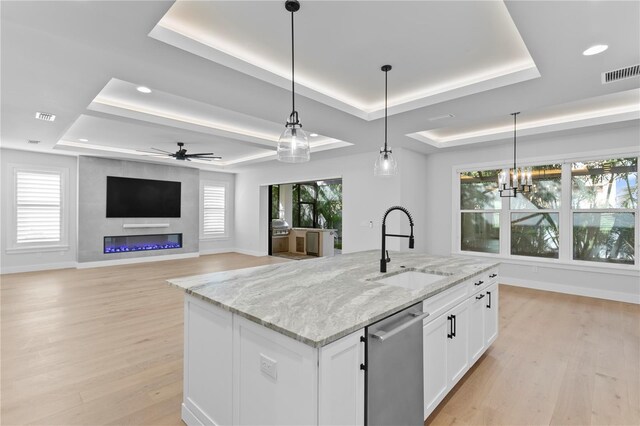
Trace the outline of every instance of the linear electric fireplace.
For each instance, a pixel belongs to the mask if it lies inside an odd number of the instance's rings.
[[[159,250],[182,248],[182,233],[174,233],[172,234],[133,235],[119,236],[108,236],[104,237],[104,254]]]

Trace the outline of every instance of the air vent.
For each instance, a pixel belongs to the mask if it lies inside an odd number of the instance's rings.
[[[42,112],[36,112],[35,117],[37,119],[43,120],[44,121],[48,121],[52,122],[55,121],[56,116],[53,114]]]
[[[640,76],[640,65],[631,66],[607,72],[602,74],[602,83],[604,84],[624,79]]]
[[[27,143],[30,144],[38,144],[42,141],[36,140],[28,140]]]

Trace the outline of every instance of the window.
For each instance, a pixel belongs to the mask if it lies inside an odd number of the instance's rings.
[[[16,245],[33,245],[56,243],[62,242],[62,174],[58,172],[42,172],[22,170],[15,170],[16,194],[15,201],[16,209]]]
[[[9,164],[4,178],[9,182],[7,198],[11,201],[12,205],[8,212],[8,226],[6,252],[34,252],[68,250],[68,208],[69,202],[66,187],[70,170],[63,168],[15,164]]]
[[[202,207],[201,238],[219,238],[227,236],[226,219],[226,206],[227,184],[202,183]]]
[[[500,221],[499,221],[501,202],[497,189],[498,175],[501,170],[487,170],[483,171],[464,172],[460,173],[461,238],[461,250],[490,253],[499,253],[500,249]]]
[[[283,211],[282,207],[280,203],[280,197],[279,192],[280,188],[279,185],[271,185],[271,219],[283,219]]]
[[[637,158],[623,158],[598,161],[574,162],[571,167],[573,239],[573,260],[627,264],[635,264],[635,219],[638,191],[637,179],[638,175]]]
[[[532,167],[533,188],[531,192],[524,194],[519,194],[514,198],[509,198],[510,208],[510,251],[512,255],[553,258],[559,258],[559,242],[560,238],[559,223],[561,195],[561,164],[552,164]]]
[[[533,187],[531,193],[519,194],[514,198],[500,198],[497,188],[499,170],[458,171],[459,213],[455,237],[458,241],[460,251],[481,254],[499,254],[507,257],[537,259],[556,259],[563,262],[600,264],[637,265],[636,256],[638,233],[638,157],[624,157],[618,158],[585,160],[537,165],[532,167]]]

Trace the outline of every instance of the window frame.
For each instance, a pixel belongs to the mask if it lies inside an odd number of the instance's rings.
[[[563,230],[565,225],[562,219],[562,210],[565,205],[565,195],[566,191],[564,186],[565,168],[565,161],[556,161],[558,162],[527,163],[526,166],[529,167],[543,166],[553,164],[561,164],[560,206],[560,209],[511,209],[511,198],[503,198],[502,210],[504,210],[506,205],[506,218],[508,225],[505,233],[507,238],[506,245],[506,252],[510,258],[529,259],[537,260],[544,259],[556,261],[562,259],[563,250],[565,247],[565,243],[563,240]],[[558,213],[559,244],[558,257],[554,258],[539,256],[531,256],[515,254],[511,254],[511,239],[512,235],[511,222],[511,215],[514,213]],[[502,228],[502,221],[499,226]]]
[[[452,216],[458,216],[452,219],[451,250],[453,255],[471,256],[505,260],[512,264],[537,265],[579,270],[590,270],[596,272],[603,272],[615,270],[623,274],[636,274],[640,269],[640,240],[640,201],[636,209],[616,209],[617,212],[635,212],[635,231],[634,264],[623,264],[578,260],[573,260],[573,211],[571,203],[571,164],[576,162],[600,160],[614,158],[638,157],[639,178],[640,176],[640,152],[628,150],[603,150],[568,156],[559,155],[533,158],[518,162],[518,166],[535,166],[549,164],[562,164],[561,187],[561,204],[559,212],[560,246],[558,259],[517,255],[510,254],[511,233],[510,218],[511,213],[525,210],[510,210],[509,198],[503,198],[500,213],[500,254],[465,251],[461,250],[460,174],[462,172],[497,169],[511,167],[506,161],[456,165],[452,166]]]
[[[581,160],[567,161],[562,167],[566,166],[568,170],[568,175],[569,195],[568,200],[570,204],[568,211],[570,231],[569,230],[570,238],[568,242],[570,250],[568,255],[572,263],[587,265],[597,264],[598,265],[606,265],[624,267],[639,267],[638,253],[640,246],[638,240],[639,236],[639,232],[638,228],[640,223],[639,219],[640,195],[640,184],[637,189],[638,193],[636,198],[637,200],[635,209],[621,208],[597,208],[589,209],[573,208],[572,197],[573,193],[572,170],[572,165],[574,162],[589,161],[598,161],[616,158],[627,158],[636,157],[636,170],[638,179],[640,179],[640,155],[636,155],[626,156],[610,156]],[[603,262],[588,260],[574,259],[573,247],[574,239],[574,223],[575,213],[634,213],[634,264],[624,264],[612,262]],[[563,177],[565,172],[563,168]]]
[[[221,181],[204,180],[200,181],[199,200],[199,239],[203,241],[220,240],[226,240],[230,238],[229,229],[229,217],[230,213],[229,208],[229,201],[230,197],[229,190],[229,182]],[[223,187],[225,192],[224,199],[225,199],[224,216],[224,233],[220,235],[204,235],[204,189],[209,186],[218,187]]]
[[[502,210],[504,206],[504,199],[501,199],[502,203],[499,209],[461,209],[460,178],[460,173],[468,171],[478,172],[488,170],[498,170],[493,167],[488,167],[486,168],[482,168],[470,170],[459,170],[456,175],[457,176],[458,192],[457,194],[458,208],[457,222],[459,231],[457,244],[458,249],[461,253],[474,254],[499,255],[502,251],[502,247],[504,238],[504,233],[501,224],[503,219],[502,214]],[[462,217],[463,213],[489,213],[498,214],[499,229],[498,240],[498,253],[483,252],[468,250],[462,250]]]
[[[9,187],[10,191],[9,197],[11,204],[8,210],[8,219],[9,223],[8,232],[6,238],[6,253],[32,253],[52,251],[65,251],[69,250],[69,218],[70,214],[69,193],[68,187],[69,181],[69,169],[62,167],[52,167],[23,164],[8,164],[7,171],[5,177],[10,183]],[[21,172],[27,173],[48,174],[55,174],[60,176],[60,237],[59,241],[44,242],[31,242],[19,243],[17,240],[17,174]]]

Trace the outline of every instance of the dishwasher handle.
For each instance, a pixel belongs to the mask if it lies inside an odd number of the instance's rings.
[[[376,333],[372,333],[370,336],[381,341],[384,341],[390,338],[396,334],[417,323],[429,316],[429,312],[426,312],[421,314],[411,313],[409,314],[415,317],[414,318],[398,326],[390,331],[381,331]]]

